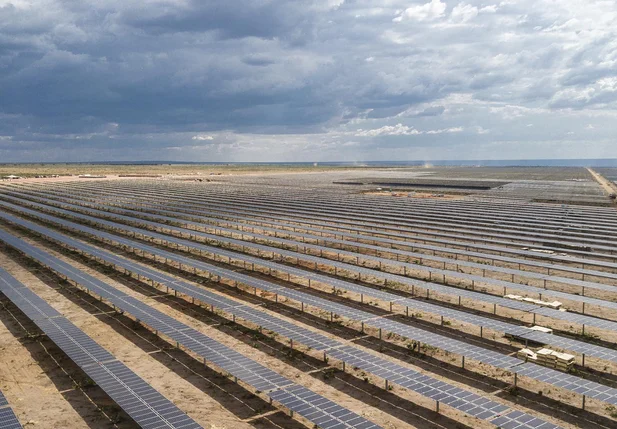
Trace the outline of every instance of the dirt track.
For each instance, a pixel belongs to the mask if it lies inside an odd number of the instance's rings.
[[[604,178],[603,176],[592,169],[591,168],[587,168],[587,169],[597,182],[600,184],[607,194],[617,193],[617,185],[610,181]]]

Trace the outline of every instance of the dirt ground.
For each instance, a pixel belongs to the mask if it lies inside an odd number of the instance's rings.
[[[602,187],[606,193],[607,194],[613,194],[617,193],[617,186],[615,183],[608,180],[600,174],[594,170],[592,169],[588,169],[589,172],[593,177]]]

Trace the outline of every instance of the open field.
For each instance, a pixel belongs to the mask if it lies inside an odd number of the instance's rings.
[[[304,172],[317,172],[349,169],[356,170],[364,167],[334,167],[325,165],[289,164],[270,164],[266,165],[252,164],[167,164],[163,163],[154,165],[130,164],[116,164],[112,165],[102,164],[75,163],[77,164],[0,164],[0,177],[11,175],[26,177],[33,177],[39,175],[59,175],[63,176],[72,175],[76,176],[84,174],[101,175],[205,175],[213,174],[247,174]]]
[[[354,168],[226,166],[42,166],[4,166],[0,175],[102,174],[106,179],[63,177],[0,182],[0,393],[0,428],[243,428],[533,429],[616,428],[617,416],[617,211],[593,172],[583,168]],[[543,347],[565,354],[542,358]],[[525,361],[517,353],[525,347],[533,353]],[[417,192],[406,187],[421,187],[422,181],[431,189]],[[163,177],[118,177],[127,174]]]

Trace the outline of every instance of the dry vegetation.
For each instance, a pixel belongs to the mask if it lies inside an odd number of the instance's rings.
[[[135,164],[127,165],[95,164],[80,163],[76,164],[0,164],[0,176],[14,175],[25,177],[33,177],[39,175],[78,175],[82,174],[103,175],[192,175],[199,174],[203,175],[216,174],[246,174],[265,173],[320,172],[341,169],[358,169],[362,167],[338,167],[314,165],[274,164],[263,165],[253,164],[165,164],[145,165]]]

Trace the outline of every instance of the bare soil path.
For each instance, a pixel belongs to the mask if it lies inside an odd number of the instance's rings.
[[[590,168],[586,168],[589,172],[605,191],[608,194],[617,193],[617,185],[603,177],[602,175],[598,173],[594,170]]]

